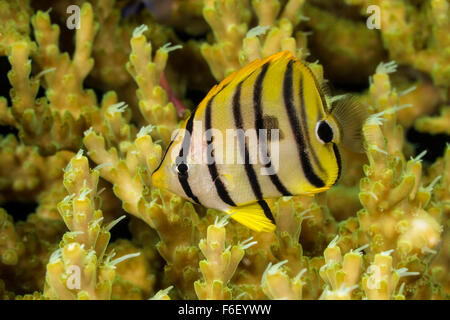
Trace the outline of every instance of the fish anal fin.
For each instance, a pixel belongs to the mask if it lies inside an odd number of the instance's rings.
[[[232,208],[225,213],[231,215],[231,218],[244,225],[252,230],[259,232],[275,232],[276,226],[266,216],[260,204],[256,203],[251,204]]]

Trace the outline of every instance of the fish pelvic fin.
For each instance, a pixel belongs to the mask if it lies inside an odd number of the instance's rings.
[[[254,231],[261,232],[274,232],[276,228],[275,224],[272,223],[271,219],[268,218],[262,206],[259,202],[256,202],[251,204],[242,206],[234,207],[225,212],[231,216],[232,220],[233,219]]]

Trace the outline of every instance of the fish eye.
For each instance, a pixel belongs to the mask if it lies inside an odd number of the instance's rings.
[[[324,121],[319,121],[316,126],[316,135],[320,142],[324,143],[322,144],[328,143],[333,141],[334,135],[333,130],[329,123],[327,121],[323,120]]]
[[[181,163],[176,166],[176,170],[179,175],[183,175],[187,174],[188,170],[189,170],[189,166],[188,165],[184,163]]]

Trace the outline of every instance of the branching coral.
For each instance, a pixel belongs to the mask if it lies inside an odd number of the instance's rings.
[[[99,109],[94,91],[83,89],[83,83],[93,68],[94,60],[91,55],[99,24],[95,22],[93,7],[88,3],[83,3],[80,14],[80,27],[76,32],[74,53],[71,59],[67,53],[60,53],[58,44],[60,29],[57,25],[51,24],[49,13],[39,12],[32,18],[36,43],[29,41],[11,42],[9,60],[13,69],[9,72],[9,78],[13,88],[11,92],[12,106],[8,109],[6,99],[0,99],[1,124],[18,127],[21,139],[27,144],[38,145],[42,154],[52,154],[61,149],[77,150],[81,145],[82,133],[92,126],[97,129],[101,125],[106,112]],[[168,103],[166,94],[159,85],[161,73],[165,66],[167,58],[167,52],[171,49],[166,46],[158,51],[157,64],[147,66],[147,56],[139,57],[140,66],[130,64],[129,69],[131,74],[136,77],[137,84],[146,87],[138,91],[142,115],[148,124],[154,122],[158,132],[165,142],[170,139],[171,132],[177,119],[175,110],[172,104]],[[131,61],[136,61],[135,54],[144,55],[150,49],[144,49],[145,37],[142,36],[141,43],[132,39],[137,51],[132,54]],[[104,109],[116,103],[116,93],[107,93],[103,99],[101,108]],[[41,72],[30,78],[31,68],[30,56],[37,64]],[[39,86],[46,88],[46,97],[37,98]],[[146,68],[153,68],[153,71]]]
[[[449,248],[450,240],[450,145],[447,146],[443,157],[437,160],[429,170],[427,178],[432,181],[440,177],[439,181],[436,183],[434,195],[436,201],[441,204],[443,209],[442,222],[444,229],[442,236],[440,249],[438,255],[431,266],[430,271],[437,283],[440,283],[443,293],[449,297],[450,293],[450,282],[448,276],[450,261],[450,246]]]
[[[49,258],[52,251],[57,247],[55,242],[61,235],[64,230],[60,222],[58,221],[42,219],[35,215],[30,215],[26,222],[16,222],[14,225],[12,216],[7,214],[5,210],[0,209],[0,227],[1,231],[0,235],[0,252],[1,256],[0,267],[0,276],[5,280],[3,284],[7,290],[11,290],[17,294],[22,294],[42,289],[45,272],[45,266]]]
[[[6,123],[3,119],[2,124],[17,126],[19,130],[19,135],[25,143],[39,146],[42,153],[51,154],[60,149],[77,149],[81,143],[81,134],[86,128],[86,122],[81,113],[83,107],[88,110],[96,106],[96,99],[92,90],[83,90],[83,81],[92,68],[94,61],[90,56],[95,30],[92,7],[87,3],[83,8],[81,14],[81,27],[76,38],[76,48],[72,61],[67,54],[60,53],[58,48],[59,28],[55,25],[51,25],[48,13],[39,12],[33,17],[32,22],[37,43],[24,41],[12,43],[9,48],[10,52],[9,58],[12,68],[8,75],[13,88],[11,92],[12,108],[7,108],[5,98],[0,101],[0,113],[6,115]],[[41,67],[42,72],[30,79],[31,65],[30,54]],[[42,85],[47,89],[45,98],[36,99],[41,82],[44,77]]]
[[[20,0],[16,1],[4,1],[0,2],[0,15],[1,19],[0,26],[0,55],[3,56],[8,54],[11,44],[22,41],[29,41],[28,36],[30,32],[30,28],[29,19],[32,14],[32,10],[29,5],[29,0]]]
[[[45,194],[57,192],[54,187],[60,189],[59,185],[63,174],[62,170],[66,165],[70,157],[71,153],[67,152],[61,152],[49,157],[43,157],[38,153],[36,148],[21,144],[12,134],[5,137],[0,137],[0,203],[17,200],[30,200],[34,199],[42,201],[42,205],[45,206]],[[55,216],[46,212],[45,216]]]
[[[206,239],[202,239],[198,246],[207,260],[200,261],[200,269],[204,279],[194,283],[195,290],[199,299],[206,300],[214,299],[225,300],[231,299],[232,295],[231,289],[227,285],[235,272],[238,265],[244,256],[244,250],[257,243],[256,241],[252,242],[252,237],[235,245],[227,247],[225,241],[226,233],[225,229],[228,217],[226,217],[221,220],[216,219],[216,222],[208,227]]]
[[[262,287],[264,292],[268,298],[272,299],[295,300],[301,300],[303,297],[303,287],[304,283],[301,279],[302,275],[308,270],[304,269],[293,279],[290,279],[288,275],[280,267],[288,261],[282,261],[272,266],[270,263],[266,271],[263,276],[262,281]]]
[[[153,268],[150,266],[149,262],[140,250],[127,240],[123,239],[120,239],[108,246],[108,252],[116,252],[115,258],[120,258],[138,252],[142,253],[140,255],[132,259],[128,259],[116,265],[116,273],[112,288],[112,292],[111,299],[122,300],[130,299],[135,300],[141,300],[149,297],[153,290],[156,280]]]
[[[346,0],[346,2],[355,5],[361,5],[361,11],[366,15],[373,12],[367,10],[369,5],[377,5],[380,11],[380,31],[384,46],[389,53],[390,57],[400,64],[408,64],[420,70],[430,74],[437,85],[448,88],[449,80],[449,57],[448,49],[450,46],[450,40],[449,33],[450,27],[449,14],[450,6],[447,0],[437,0],[423,1],[420,6],[414,6],[414,4],[408,1],[370,0]]]
[[[125,91],[128,87],[136,88],[126,70],[126,64],[131,51],[130,40],[133,34],[134,29],[140,24],[136,19],[130,19],[126,20],[121,17],[121,9],[117,1],[107,1],[101,0],[93,3],[95,13],[100,27],[97,36],[94,41],[93,54],[96,64],[92,73],[93,78],[100,81],[106,90],[116,90],[120,93],[126,93],[127,97],[134,98],[132,94]],[[172,32],[156,22],[151,16],[150,12],[143,12],[139,18],[140,22],[150,25],[149,29],[146,33],[152,40],[154,46],[159,47],[165,44],[173,37]]]
[[[278,299],[284,298],[289,299],[299,298],[310,299],[318,299],[323,284],[318,274],[319,268],[324,264],[323,257],[310,259],[310,256],[322,255],[323,243],[328,241],[325,234],[331,235],[335,233],[334,221],[328,217],[326,212],[319,205],[321,197],[312,198],[305,196],[280,198],[275,204],[277,229],[276,234],[276,241],[270,245],[272,253],[278,262],[270,262],[262,277],[262,289],[267,297]],[[313,253],[303,255],[303,246],[309,247]]]
[[[395,270],[393,269],[392,262],[391,251],[387,251],[375,255],[373,263],[368,267],[366,275],[363,277],[362,281],[365,294],[367,299],[374,300],[385,300],[392,299],[401,300],[405,299],[403,292],[404,288],[404,284],[399,288],[398,292],[395,292],[398,283],[402,276],[415,275],[420,274],[417,272],[407,272],[406,268]]]
[[[1,258],[2,264],[9,265],[13,265],[17,263],[19,254],[24,251],[23,243],[20,243],[19,238],[16,232],[11,216],[10,217],[3,208],[0,213],[0,223],[2,230],[1,247]]]
[[[390,88],[389,77],[390,65],[381,65],[374,76],[370,91],[373,98],[372,104],[379,113],[373,116],[366,124],[363,129],[365,138],[369,165],[364,166],[366,177],[360,181],[360,198],[364,208],[358,214],[362,230],[372,239],[371,250],[378,252],[394,249],[397,263],[409,256],[414,256],[419,259],[433,253],[440,240],[441,227],[438,221],[442,210],[431,201],[434,184],[437,180],[425,187],[422,182],[422,172],[421,155],[406,162],[401,151],[404,142],[402,127],[396,124],[396,94]]]
[[[137,95],[139,99],[139,108],[142,115],[148,124],[154,124],[157,135],[153,135],[155,139],[162,139],[166,146],[170,142],[172,133],[177,123],[177,114],[175,108],[172,103],[168,102],[167,95],[163,88],[159,85],[163,70],[165,68],[169,52],[180,47],[170,47],[170,43],[158,49],[152,62],[151,55],[152,47],[143,34],[147,27],[143,25],[135,29],[131,42],[131,49],[130,60],[127,64],[127,69],[138,85]]]
[[[360,19],[348,19],[346,16],[350,10],[342,10],[342,12],[335,12],[325,10],[321,7],[330,6],[330,2],[322,6],[314,6],[312,1],[308,1],[304,7],[304,13],[308,18],[306,24],[312,29],[312,33],[309,39],[311,53],[320,61],[326,71],[327,77],[334,83],[341,83],[350,86],[363,86],[367,81],[368,76],[372,74],[376,66],[385,54],[384,49],[381,44],[381,40],[376,31],[368,29],[366,23]],[[356,74],[354,70],[360,71]]]
[[[448,299],[450,292],[449,268],[450,262],[450,147],[429,167],[422,154],[413,156],[413,149],[404,136],[410,125],[425,133],[448,135],[449,31],[448,0],[415,1],[343,0],[334,3],[318,0],[214,0],[164,1],[140,10],[135,1],[95,0],[54,1],[0,0],[0,57],[0,67],[5,75],[0,100],[0,193],[0,217],[0,299],[410,299]],[[364,153],[358,155],[338,145],[342,158],[342,173],[338,185],[326,192],[313,196],[300,195],[268,200],[278,229],[273,233],[257,233],[215,211],[186,201],[170,192],[153,187],[151,175],[159,163],[175,129],[181,125],[184,110],[200,101],[212,84],[257,58],[262,58],[286,49],[307,63],[321,84],[329,80],[342,89],[355,84],[359,90],[369,81],[369,87],[358,94],[371,115],[363,127]],[[369,3],[381,7],[381,29],[368,30],[365,23]],[[72,31],[66,27],[68,5],[80,7],[80,28]],[[38,205],[31,210],[16,204],[25,202]],[[325,96],[330,107],[340,96]],[[399,63],[380,63],[388,57]],[[441,116],[434,115],[440,106]]]
[[[112,285],[115,275],[115,265],[125,260],[139,255],[139,252],[121,256],[113,260],[115,253],[111,252],[105,255],[110,236],[109,230],[116,224],[117,220],[107,225],[102,224],[103,216],[101,210],[96,208],[99,173],[96,169],[90,171],[87,158],[82,156],[80,151],[69,163],[64,174],[64,185],[70,195],[66,197],[58,204],[58,208],[69,230],[64,236],[59,249],[53,253],[47,266],[46,283],[43,295],[55,299],[107,299],[111,298]]]
[[[204,44],[202,48],[202,52],[212,69],[216,79],[223,79],[227,74],[240,68],[238,57],[235,53],[240,51],[242,40],[248,30],[247,24],[251,17],[248,5],[248,1],[220,1],[213,0],[205,2],[203,9],[203,15],[206,21],[211,25],[217,44],[212,46],[208,44]]]
[[[146,34],[152,38],[154,46],[160,47],[169,41],[174,41],[174,36],[170,29],[164,27],[155,21],[150,12],[146,11],[142,11],[139,17],[124,17],[123,13],[124,7],[127,1],[105,0],[94,0],[89,2],[91,3],[97,24],[98,28],[92,44],[92,58],[96,61],[86,82],[91,86],[105,91],[112,90],[116,91],[121,100],[127,100],[132,109],[137,111],[137,101],[135,94],[136,85],[131,79],[130,75],[126,71],[126,63],[131,50],[130,45],[130,39],[135,28],[141,24],[144,23],[150,26]],[[52,9],[52,16],[60,26],[65,26],[67,22],[72,16],[68,16],[67,9],[71,6],[76,5],[81,8],[85,1],[81,0],[62,0],[55,2],[46,0],[32,1],[33,6],[41,10]]]
[[[215,44],[203,44],[202,53],[209,65],[216,79],[220,80],[233,71],[255,59],[269,56],[281,50],[289,50],[299,58],[303,57],[307,54],[306,47],[306,34],[300,32],[293,37],[293,29],[301,20],[300,9],[304,0],[289,0],[280,14],[281,6],[279,0],[255,0],[251,3],[259,21],[258,25],[252,29],[249,28],[250,16],[250,7],[248,1],[229,1],[207,0],[203,10],[204,18],[212,28],[215,40]]]
[[[100,165],[101,176],[112,183],[115,195],[122,200],[123,208],[128,212],[142,219],[157,231],[162,241],[158,245],[159,252],[168,263],[165,271],[174,282],[181,281],[182,284],[191,288],[190,294],[194,295],[192,281],[197,279],[197,271],[191,265],[198,264],[198,248],[192,246],[196,236],[192,229],[193,223],[190,219],[195,218],[196,213],[191,204],[187,203],[178,197],[156,189],[150,190],[151,186],[150,174],[156,167],[161,156],[161,149],[159,145],[154,144],[144,128],[137,136],[135,143],[129,145],[125,159],[121,159],[114,147],[106,151],[103,137],[98,135],[92,131],[87,131],[84,141],[91,159]]]
[[[320,270],[320,275],[327,285],[322,294],[320,299],[331,300],[350,300],[354,289],[358,288],[359,279],[362,268],[362,255],[360,252],[364,247],[364,246],[354,251],[351,251],[343,256],[340,249],[336,244],[338,240],[338,235],[328,246],[324,251],[325,263]]]
[[[405,2],[380,1],[381,9],[387,13],[381,16],[383,25],[382,34],[384,44],[388,49],[392,59],[394,59],[400,63],[408,63],[420,70],[426,71],[432,76],[435,83],[442,86],[448,86],[450,79],[450,70],[448,66],[450,57],[448,50],[450,46],[450,39],[449,35],[450,27],[450,22],[448,18],[450,11],[450,6],[447,0],[433,0],[427,2],[420,13],[415,10]],[[423,22],[427,22],[428,34],[424,34],[422,38],[417,35],[423,27]],[[419,38],[422,48],[416,44]]]
[[[415,123],[416,130],[428,132],[433,134],[437,134],[441,133],[445,134],[450,135],[450,125],[449,127],[450,119],[450,107],[446,106],[447,107],[442,107],[440,116],[436,117],[427,117],[419,118]]]

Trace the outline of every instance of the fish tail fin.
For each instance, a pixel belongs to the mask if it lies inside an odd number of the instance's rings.
[[[264,200],[263,200],[251,204],[242,206],[234,207],[227,211],[226,213],[230,215],[233,219],[247,227],[255,231],[260,232],[274,232],[277,227],[273,223],[271,212],[269,218],[267,210],[271,211]]]

